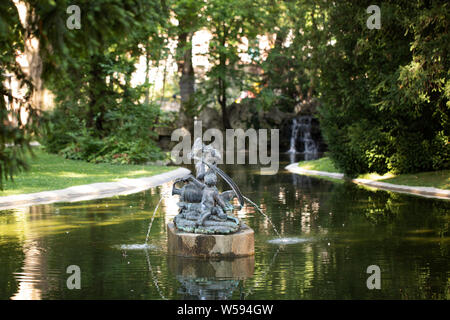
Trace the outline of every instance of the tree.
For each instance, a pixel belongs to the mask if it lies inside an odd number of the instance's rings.
[[[268,8],[270,17],[265,24],[265,31],[273,37],[273,43],[266,60],[261,63],[263,71],[261,82],[262,90],[257,98],[260,104],[266,109],[276,107],[286,112],[293,112],[295,105],[301,101],[310,101],[314,97],[318,97],[317,84],[321,59],[320,55],[323,51],[323,47],[326,46],[325,37],[323,30],[326,23],[327,7],[322,1],[302,0],[304,1],[281,1],[273,2]]]
[[[62,153],[66,157],[98,162],[103,161],[123,163],[139,163],[158,158],[162,156],[153,140],[155,136],[154,127],[158,121],[160,109],[148,101],[148,75],[144,85],[131,87],[131,77],[138,59],[142,55],[147,55],[147,66],[151,58],[158,59],[164,42],[151,43],[154,39],[160,40],[160,32],[165,26],[168,15],[167,10],[163,3],[146,0],[131,0],[125,1],[103,0],[94,2],[84,1],[79,2],[82,28],[78,30],[68,30],[60,27],[57,17],[66,14],[64,5],[39,6],[37,12],[42,21],[43,28],[50,31],[41,37],[42,41],[46,83],[55,95],[57,104],[53,113],[49,115],[51,119],[43,141],[49,151]],[[61,39],[59,43],[50,39]]]
[[[193,121],[189,119],[193,116],[194,110],[195,77],[192,59],[192,38],[195,32],[200,29],[204,22],[201,14],[202,2],[194,0],[175,0],[172,5],[172,9],[179,24],[174,29],[174,33],[178,40],[176,58],[178,69],[180,73],[179,85],[181,98],[180,113],[180,124],[192,127]]]
[[[323,135],[328,145],[330,155],[336,166],[350,177],[367,172],[412,172],[445,169],[450,166],[449,121],[449,48],[448,17],[450,5],[443,1],[422,1],[410,2],[384,1],[381,5],[381,30],[367,28],[367,21],[370,16],[367,12],[370,1],[340,1],[336,2],[301,0],[276,2],[268,9],[273,20],[267,19],[266,30],[276,36],[267,58],[263,63],[262,89],[257,99],[266,110],[275,106],[290,113],[297,102],[314,98],[319,101],[318,114]]]
[[[449,84],[448,21],[449,8],[448,3],[420,1],[414,3],[387,1],[381,5],[382,30],[370,30],[366,26],[368,4],[357,2],[337,2],[329,7],[329,19],[325,31],[328,35],[328,43],[334,43],[325,47],[320,69],[321,126],[330,150],[330,155],[338,167],[350,176],[366,172],[384,173],[390,171],[401,173],[445,169],[449,167],[448,92],[445,88]]]
[[[25,159],[27,152],[31,152],[30,141],[34,138],[38,131],[39,125],[39,106],[34,105],[32,99],[34,87],[31,78],[30,74],[26,74],[16,60],[16,53],[25,51],[25,42],[30,35],[28,26],[26,28],[21,24],[17,8],[12,1],[2,1],[0,5],[0,125],[0,189],[3,189],[3,179],[11,179],[21,170],[27,169],[28,165]],[[21,88],[25,93],[23,97],[14,96],[11,89],[11,77],[18,80]],[[27,115],[27,119],[22,118],[25,113]]]
[[[208,56],[212,64],[212,68],[207,73],[207,80],[202,83],[204,91],[202,95],[204,104],[211,103],[215,100],[219,103],[222,114],[222,121],[224,129],[231,128],[228,112],[228,99],[230,95],[229,89],[234,88],[241,89],[245,81],[246,77],[244,70],[244,64],[239,57],[241,53],[248,53],[249,51],[239,47],[243,45],[245,40],[249,47],[255,44],[253,41],[256,37],[261,29],[266,13],[262,1],[244,0],[210,0],[205,3],[205,7],[202,10],[206,20],[206,27],[212,34],[212,39],[210,40]]]

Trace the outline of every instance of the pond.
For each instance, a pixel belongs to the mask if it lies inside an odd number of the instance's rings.
[[[0,299],[450,299],[450,243],[449,238],[450,202],[363,188],[359,186],[292,174],[282,169],[289,161],[281,161],[278,175],[260,175],[258,167],[248,165],[222,166],[240,187],[243,193],[262,207],[282,236],[299,238],[296,243],[279,245],[269,242],[277,237],[270,223],[250,205],[238,212],[239,217],[255,230],[255,257],[221,261],[188,259],[168,256],[166,225],[177,213],[177,198],[170,195],[171,183],[136,194],[84,202],[44,205],[0,211]],[[68,289],[66,283],[71,274],[66,272],[70,265],[79,266],[81,274],[81,289]],[[380,266],[381,288],[369,290],[366,281],[372,275],[367,273],[367,268],[372,265]],[[161,195],[165,195],[152,226],[149,250],[139,250],[139,245],[144,243],[150,219]]]

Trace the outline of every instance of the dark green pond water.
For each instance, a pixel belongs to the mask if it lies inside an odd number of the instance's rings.
[[[137,194],[85,202],[44,205],[0,211],[0,299],[446,299],[450,298],[450,239],[449,234],[450,202],[381,191],[372,191],[358,186],[291,174],[283,170],[287,162],[280,164],[280,173],[274,176],[260,175],[257,166],[222,166],[236,182],[245,195],[261,205],[283,237],[301,237],[300,243],[280,246],[267,242],[276,237],[269,222],[249,205],[238,213],[239,217],[255,230],[255,257],[224,261],[193,260],[167,256],[166,224],[177,214],[177,197],[166,196],[154,221],[150,236],[151,249],[147,250],[134,250],[132,245],[144,243],[150,218],[161,194],[169,194],[171,188],[169,184]],[[68,290],[66,283],[68,276],[67,267],[71,265],[78,265],[81,271],[81,289]],[[371,265],[378,265],[381,271],[381,289],[369,290],[366,283],[368,276],[367,267]]]

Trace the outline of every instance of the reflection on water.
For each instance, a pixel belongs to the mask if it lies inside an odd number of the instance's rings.
[[[0,211],[0,299],[269,299],[450,299],[449,237],[448,233],[450,202],[381,191],[370,191],[352,184],[338,183],[282,172],[275,176],[261,175],[255,166],[225,166],[225,171],[235,180],[244,194],[258,204],[270,218],[283,238],[308,239],[288,245],[268,243],[276,237],[269,222],[249,204],[236,214],[255,230],[255,255],[250,262],[235,268],[240,263],[231,261],[185,260],[167,255],[166,223],[177,214],[177,197],[166,196],[170,191],[170,184],[132,195],[75,203],[63,203]],[[367,290],[367,266],[376,264],[381,267],[381,290]],[[69,290],[66,286],[67,275],[66,270],[69,265],[78,265],[81,270],[81,290]],[[135,250],[136,245],[144,244],[149,223],[160,195],[164,195],[160,209],[156,212],[149,238],[150,248]]]
[[[310,241],[310,239],[305,238],[291,237],[289,238],[279,238],[273,239],[268,241],[268,243],[279,245],[287,245],[300,243],[308,241]]]
[[[196,259],[170,256],[168,257],[170,272],[173,273],[180,284],[178,291],[181,299],[190,300],[225,300],[230,299],[235,291],[239,291],[240,298],[243,293],[240,285],[241,281],[253,276],[254,270],[254,256],[225,260],[214,260]]]
[[[143,243],[145,244],[131,244],[116,246],[115,247],[122,250],[149,250],[156,249],[157,247],[150,244],[149,244]]]

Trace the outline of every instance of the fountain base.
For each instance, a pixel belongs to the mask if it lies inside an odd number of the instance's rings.
[[[177,229],[176,228],[173,223],[168,223],[167,227],[168,239],[168,253],[174,255],[188,257],[200,257],[229,258],[249,256],[254,255],[254,230],[243,224],[237,233],[223,235],[211,234],[199,234],[184,232]]]

